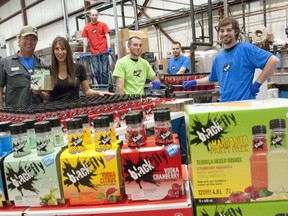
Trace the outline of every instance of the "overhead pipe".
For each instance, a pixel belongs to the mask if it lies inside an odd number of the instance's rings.
[[[212,0],[208,0],[208,21],[209,37],[209,41],[208,43],[202,42],[197,42],[196,38],[196,34],[195,29],[196,29],[195,22],[194,5],[193,0],[190,0],[191,19],[192,31],[192,41],[190,44],[190,57],[191,69],[191,73],[195,73],[196,72],[195,65],[195,50],[197,45],[200,46],[212,46],[213,44],[213,27],[212,8]]]
[[[118,56],[119,60],[121,58],[120,53],[120,43],[118,35],[118,22],[117,11],[117,7],[116,0],[113,0],[113,8],[114,14],[115,30],[115,38],[117,47],[116,47]]]
[[[245,19],[246,21],[245,16],[246,18],[245,9],[245,4],[244,0],[242,0],[242,11],[243,17],[242,15],[243,27],[243,31],[246,32],[246,22]]]
[[[139,26],[137,12],[137,0],[132,0],[133,7],[134,11],[135,23],[135,29],[136,31],[139,30]]]
[[[67,11],[66,4],[65,0],[62,0],[63,13],[64,23],[65,35],[68,41],[70,40],[70,32],[68,22],[68,15]]]

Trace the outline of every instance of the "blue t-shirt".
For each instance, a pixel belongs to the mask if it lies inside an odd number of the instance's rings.
[[[220,99],[221,102],[255,99],[255,97],[251,92],[251,87],[252,87],[255,69],[260,68],[262,71],[265,66],[267,61],[272,54],[251,44],[247,43],[239,42],[236,46],[231,49],[226,50],[222,50],[215,58],[212,66],[212,70],[209,76],[209,81],[219,83],[220,93],[221,98]]]
[[[190,69],[190,61],[188,57],[182,55],[177,59],[176,60],[173,56],[168,62],[168,66],[166,70],[167,72],[167,73],[171,74],[175,74],[179,71],[181,67],[185,67],[186,69],[187,70],[183,73],[189,73]]]

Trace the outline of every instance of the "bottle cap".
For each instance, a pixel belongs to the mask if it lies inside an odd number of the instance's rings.
[[[141,116],[140,112],[135,110],[135,111],[130,112],[125,116],[126,124],[137,124],[142,122],[143,118],[143,111],[142,114],[142,119]]]
[[[110,124],[109,117],[107,116],[99,116],[97,117],[92,120],[93,122],[94,128],[98,128],[109,127],[109,122]]]
[[[255,134],[266,134],[266,126],[264,125],[256,125],[258,126],[253,126],[252,129],[252,133]]]
[[[45,118],[45,122],[46,121],[50,122],[50,125],[53,129],[53,127],[57,127],[61,126],[60,118],[58,117],[54,117],[50,118]]]
[[[270,129],[274,129],[279,128],[285,129],[286,127],[285,119],[272,119],[274,120],[270,120]]]
[[[22,122],[25,123],[27,127],[27,129],[34,129],[34,125],[37,121],[37,119],[27,119]]]
[[[40,121],[42,122],[38,122],[34,124],[35,131],[36,133],[40,133],[44,132],[51,131],[51,126],[49,121]]]
[[[114,114],[112,113],[103,113],[98,116],[107,116],[109,118],[109,122],[114,122]]]
[[[6,121],[4,122],[0,122],[0,132],[5,132],[10,130],[10,125],[13,123],[10,121]]]
[[[19,123],[17,124],[11,124],[10,127],[11,135],[14,135],[23,133],[27,132],[27,127],[25,123]]]
[[[165,110],[166,109],[162,110],[158,110],[154,111],[154,120],[157,121],[170,121],[171,119],[170,114],[170,110]]]
[[[83,126],[82,119],[78,118],[74,119],[71,119],[67,120],[67,129],[70,130],[75,129],[79,129],[83,128]]]
[[[88,124],[88,115],[86,114],[80,114],[82,115],[77,115],[73,117],[76,119],[78,118],[82,120],[82,124]]]

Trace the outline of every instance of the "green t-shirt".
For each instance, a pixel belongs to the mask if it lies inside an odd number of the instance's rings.
[[[144,94],[144,88],[146,80],[146,79],[151,80],[155,75],[155,73],[152,68],[147,61],[141,58],[138,58],[138,61],[135,61],[131,60],[129,55],[127,55],[116,62],[115,68],[113,74],[113,78],[115,78],[119,77],[124,78],[124,90],[125,94]]]

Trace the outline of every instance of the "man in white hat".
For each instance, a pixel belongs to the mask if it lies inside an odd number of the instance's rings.
[[[47,93],[42,91],[35,91],[30,89],[30,78],[34,71],[34,68],[40,67],[42,66],[39,59],[37,59],[34,53],[38,40],[38,33],[36,28],[31,26],[24,26],[21,30],[18,36],[18,43],[20,50],[15,54],[11,56],[4,58],[0,61],[0,108],[2,108],[4,104],[3,101],[3,90],[5,86],[5,106],[20,106],[18,105],[27,106],[33,104],[38,104],[43,102],[43,98],[47,98]]]

